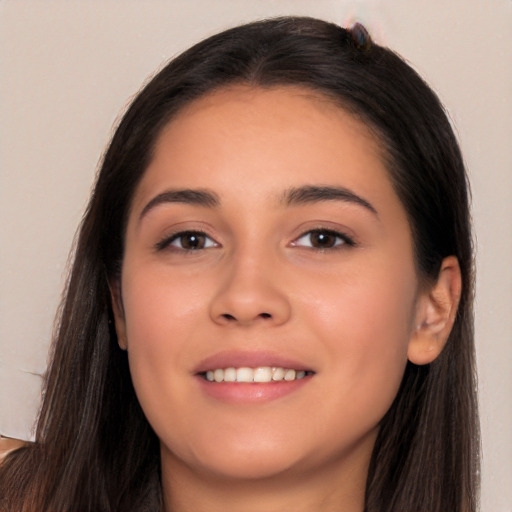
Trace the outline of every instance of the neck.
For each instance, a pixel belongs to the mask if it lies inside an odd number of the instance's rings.
[[[288,470],[280,474],[258,479],[238,479],[201,471],[185,466],[179,461],[162,455],[162,478],[165,512],[262,512],[281,512],[288,509],[297,512],[363,512],[366,480],[371,451],[366,451],[352,454],[341,467],[338,462],[306,471]]]

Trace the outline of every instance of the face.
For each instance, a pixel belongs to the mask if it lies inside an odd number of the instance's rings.
[[[390,183],[376,140],[361,122],[327,100],[297,87],[262,89],[239,87],[215,92],[192,103],[170,122],[159,138],[152,161],[136,191],[129,216],[120,290],[116,310],[116,324],[121,346],[127,349],[134,385],[143,410],[161,442],[163,468],[227,478],[258,478],[272,475],[343,472],[357,464],[367,465],[380,421],[396,395],[405,368],[409,343],[417,320],[418,282],[414,266],[411,234],[406,215]]]

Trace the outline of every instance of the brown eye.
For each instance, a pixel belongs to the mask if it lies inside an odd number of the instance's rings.
[[[191,231],[189,232],[181,232],[173,235],[166,245],[186,251],[194,251],[216,246],[215,242],[205,234],[201,232],[195,232]]]
[[[343,234],[335,231],[317,229],[319,230],[313,230],[306,233],[296,240],[293,245],[303,247],[307,247],[315,249],[332,249],[347,245],[351,246],[355,244],[350,238]]]
[[[334,234],[330,232],[315,231],[310,234],[311,245],[316,248],[329,248],[334,247],[337,243],[339,237]]]
[[[181,246],[181,248],[189,250],[195,250],[204,248],[205,244],[205,238],[203,235],[192,233],[186,234],[180,236],[178,240]]]

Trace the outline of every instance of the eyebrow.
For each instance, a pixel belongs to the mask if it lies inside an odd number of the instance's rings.
[[[365,208],[377,216],[379,215],[375,207],[368,201],[350,190],[343,187],[323,186],[303,186],[301,187],[288,189],[283,195],[282,202],[288,206],[298,205],[328,201],[340,201],[357,204]]]
[[[168,203],[179,203],[202,206],[209,208],[214,208],[219,206],[220,202],[219,198],[213,191],[198,189],[184,189],[180,190],[168,190],[156,196],[148,202],[142,211],[139,217],[139,220],[143,218],[149,211],[160,205]]]
[[[365,208],[374,214],[378,216],[378,212],[370,202],[346,188],[342,187],[306,185],[301,187],[291,188],[284,192],[281,202],[288,206],[316,203],[326,201],[342,201],[359,205]],[[208,208],[215,208],[220,206],[220,200],[217,194],[209,190],[203,189],[183,189],[179,190],[169,190],[159,194],[149,201],[143,209],[139,217],[140,221],[149,211],[162,204],[171,203],[179,203],[202,206]]]

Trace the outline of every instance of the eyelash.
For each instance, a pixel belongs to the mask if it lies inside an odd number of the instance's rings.
[[[352,238],[345,234],[334,230],[328,229],[317,228],[305,232],[293,241],[291,245],[295,247],[308,247],[312,250],[324,252],[331,250],[339,250],[343,248],[356,246],[355,242]],[[201,231],[189,230],[191,231],[181,231],[173,234],[165,238],[156,244],[156,250],[160,251],[172,246],[174,242],[187,237],[194,237],[202,239],[201,247],[186,248],[184,247],[172,247],[176,250],[188,253],[216,247],[220,245],[205,233]],[[311,236],[325,236],[333,240],[334,238],[334,244],[326,247],[304,246],[297,242],[309,236],[311,241]]]
[[[193,252],[214,247],[219,245],[210,237],[205,233],[201,231],[187,230],[189,231],[181,231],[173,234],[165,238],[156,244],[157,252],[167,248],[173,244],[173,242],[186,237],[194,237],[198,238],[200,237],[213,243],[204,247],[194,248],[174,247],[174,249],[178,251],[189,252]]]
[[[345,234],[331,229],[317,228],[308,231],[299,236],[292,244],[293,246],[304,247],[298,244],[298,241],[304,238],[309,237],[310,242],[312,236],[325,236],[331,238],[331,237],[335,240],[334,245],[325,247],[318,247],[310,246],[311,249],[324,252],[331,250],[339,250],[344,248],[357,246],[355,242],[352,238]]]

